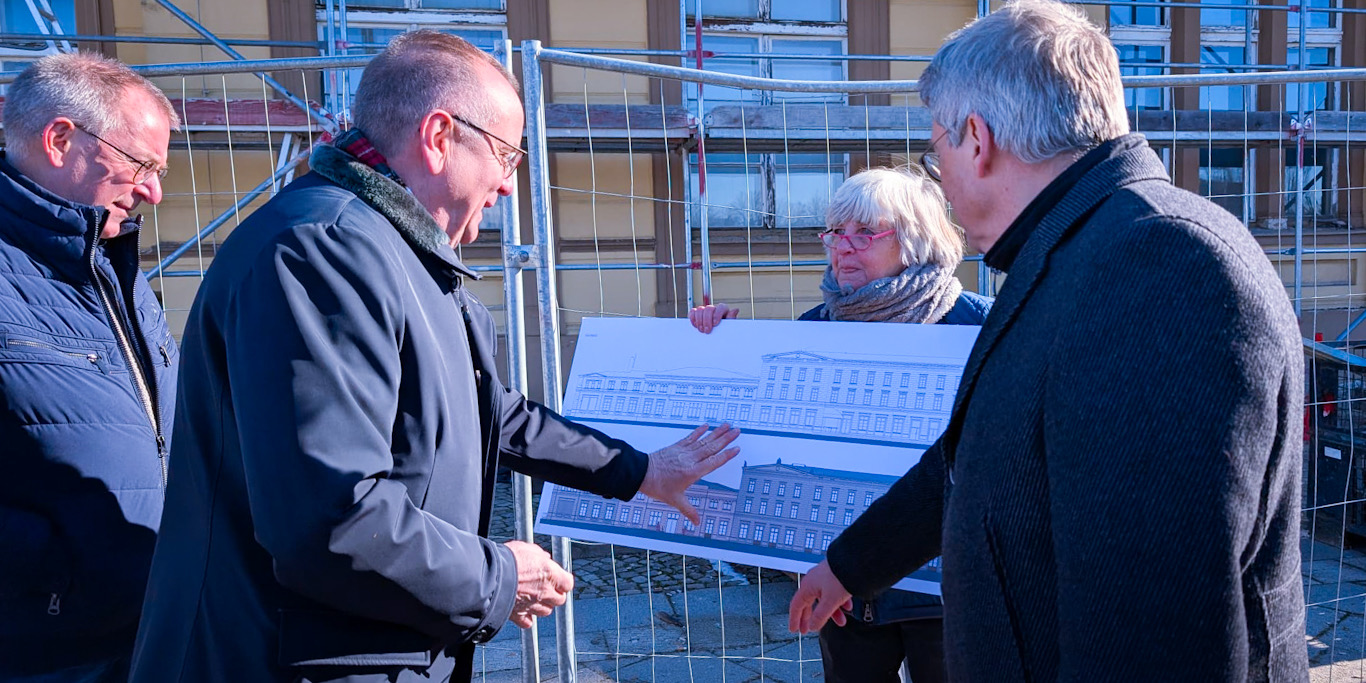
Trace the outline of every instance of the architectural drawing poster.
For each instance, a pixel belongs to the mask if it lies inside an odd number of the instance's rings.
[[[671,506],[640,496],[623,502],[548,484],[542,493],[537,520],[537,532],[801,572],[819,562],[832,539],[905,473],[946,427],[964,365],[979,328],[970,326],[727,320],[708,336],[694,330],[686,319],[630,318],[590,318],[583,320],[564,404],[564,415],[651,452],[676,441],[698,425],[729,423],[741,429],[739,456],[689,489],[688,498],[704,519],[696,528]],[[896,585],[921,592],[939,593],[939,568],[936,560]]]

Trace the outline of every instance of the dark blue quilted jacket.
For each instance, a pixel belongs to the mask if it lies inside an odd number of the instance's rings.
[[[177,351],[158,303],[138,268],[137,231],[109,240],[94,239],[107,214],[104,209],[70,203],[27,180],[0,156],[0,461],[5,476],[0,477],[0,680],[59,665],[69,666],[131,652],[162,506],[164,461],[152,417],[161,421],[161,434],[170,437]],[[138,391],[130,373],[129,356],[137,356],[151,387],[147,392]],[[110,313],[128,333],[122,345],[111,328]]]

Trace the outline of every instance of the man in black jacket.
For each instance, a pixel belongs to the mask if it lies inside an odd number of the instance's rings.
[[[1254,240],[1235,218],[1206,200],[1171,186],[1162,163],[1141,136],[1129,134],[1116,55],[1106,36],[1075,10],[1048,0],[1022,0],[953,34],[921,78],[921,93],[934,121],[932,148],[923,162],[942,184],[969,241],[993,267],[1009,274],[969,358],[948,430],[911,471],[831,544],[826,559],[806,577],[792,602],[790,627],[802,633],[818,628],[853,594],[870,596],[943,550],[946,660],[950,681],[1287,681],[1307,679],[1299,555],[1299,477],[1303,364],[1298,328],[1281,282]]]
[[[136,683],[280,681],[468,681],[474,643],[486,641],[508,620],[525,627],[564,601],[573,579],[536,545],[485,539],[498,461],[528,474],[625,500],[640,492],[671,503],[698,522],[683,493],[694,481],[735,455],[733,429],[699,430],[675,445],[649,455],[598,432],[572,423],[500,385],[494,361],[495,328],[487,310],[465,287],[476,276],[457,259],[453,246],[475,240],[482,211],[511,191],[524,118],[512,75],[459,37],[419,30],[396,38],[367,66],[354,101],[355,129],[313,152],[310,173],[290,185],[236,229],[215,256],[187,321],[179,418],[163,527],[156,550],[131,676]]]

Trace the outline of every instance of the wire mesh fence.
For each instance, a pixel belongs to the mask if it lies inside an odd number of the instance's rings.
[[[868,166],[914,164],[929,142],[930,122],[910,82],[783,81],[742,75],[756,56],[721,60],[704,71],[542,48],[529,42],[522,53],[529,158],[519,197],[503,200],[461,257],[488,277],[471,286],[497,316],[512,385],[556,408],[580,324],[585,316],[682,316],[694,304],[726,301],[748,318],[792,319],[817,303],[826,254],[816,237],[830,196],[846,177]],[[1300,316],[1308,364],[1303,547],[1310,661],[1332,681],[1366,674],[1366,496],[1366,465],[1357,457],[1366,373],[1363,291],[1366,207],[1366,73],[1363,69],[1130,77],[1125,91],[1132,124],[1160,152],[1176,184],[1202,194],[1242,219],[1277,266]],[[487,680],[651,680],[821,680],[819,644],[786,632],[786,605],[798,579],[782,573],[698,558],[615,546],[542,539],[576,575],[575,603],[536,632],[505,631],[480,649],[475,670]],[[315,88],[364,62],[365,56],[158,67],[146,70],[172,99],[185,124],[174,140],[164,202],[150,209],[142,259],[177,334],[216,248],[245,216],[306,167],[308,151],[345,124],[342,116],[283,100],[251,72],[272,72],[279,81],[296,82],[301,103],[326,99]],[[516,476],[499,489],[493,536],[529,538],[535,496],[530,481]],[[973,256],[957,272],[966,289],[992,294],[1002,279]]]

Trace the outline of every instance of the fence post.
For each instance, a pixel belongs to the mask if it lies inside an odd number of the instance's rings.
[[[499,202],[502,231],[502,254],[506,320],[505,324],[508,359],[507,387],[524,394],[528,391],[524,303],[524,290],[521,277],[524,264],[530,262],[532,250],[522,245],[519,217],[517,184],[513,182],[511,194]],[[531,477],[515,472],[511,475],[514,506],[515,539],[534,544]],[[540,683],[538,628],[534,621],[530,627],[521,631],[522,679],[523,683]],[[497,44],[497,57],[507,69],[512,70],[512,42],[504,39]]]
[[[538,309],[540,318],[544,389],[543,404],[555,412],[562,412],[558,301],[556,286],[555,258],[545,122],[543,82],[540,60],[541,41],[529,40],[522,43],[524,102],[527,117],[526,134],[528,149],[531,203],[536,259]],[[572,594],[564,605],[555,611],[556,637],[559,677],[560,683],[575,683],[577,678]],[[552,536],[552,556],[566,571],[571,571],[572,553],[570,539]]]

